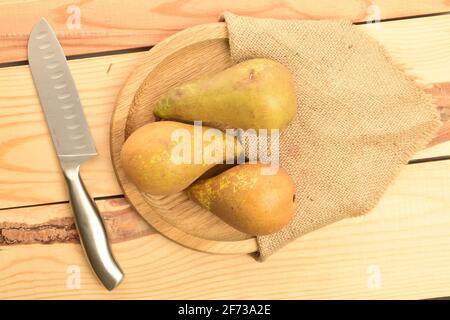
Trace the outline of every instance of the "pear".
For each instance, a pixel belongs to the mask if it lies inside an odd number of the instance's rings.
[[[243,149],[235,137],[229,137],[220,130],[202,126],[195,126],[187,124],[169,121],[160,121],[147,124],[138,129],[130,135],[123,145],[121,152],[121,163],[126,175],[136,186],[141,191],[154,195],[168,195],[181,191],[186,188],[207,171],[216,165],[237,159]]]
[[[283,168],[278,168],[277,173],[267,174],[262,170],[268,165],[258,164],[240,164],[226,171],[215,177],[203,180],[199,180],[189,187],[187,191],[190,198],[204,208],[208,210],[239,231],[252,235],[263,235],[273,233],[279,230],[291,220],[294,214],[294,201],[295,187],[291,178]]]
[[[287,68],[277,62],[267,59],[251,59],[235,65],[216,74],[185,83],[171,89],[158,100],[154,107],[154,113],[158,118],[177,120],[186,122],[203,121],[207,124],[217,128],[263,129],[285,129],[296,114],[296,99],[293,80]]]

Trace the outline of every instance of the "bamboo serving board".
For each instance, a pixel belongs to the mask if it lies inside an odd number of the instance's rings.
[[[126,196],[131,204],[147,222],[163,235],[184,246],[204,252],[226,254],[236,254],[251,253],[257,251],[257,245],[255,237],[239,232],[211,213],[191,201],[184,192],[168,196],[153,196],[140,192],[125,176],[120,159],[120,151],[124,142],[129,135],[138,128],[147,123],[155,121],[152,108],[155,101],[171,87],[206,74],[215,73],[231,66],[226,27],[224,23],[211,23],[190,28],[171,36],[150,50],[125,83],[118,97],[111,124],[111,152],[114,168],[120,184]]]

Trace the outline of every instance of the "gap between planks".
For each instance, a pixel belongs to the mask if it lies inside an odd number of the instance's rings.
[[[24,2],[15,0],[0,4],[0,19],[3,23],[0,29],[0,62],[23,60],[26,58],[26,45],[28,34],[34,23],[42,16],[47,18],[54,28],[70,55],[89,52],[109,51],[113,48],[119,49],[142,46],[142,43],[153,45],[170,35],[190,26],[217,21],[220,14],[226,10],[239,14],[265,18],[294,19],[348,19],[352,21],[363,21],[375,19],[384,19],[388,21],[412,17],[422,17],[439,15],[449,10],[450,6],[445,0],[429,0],[424,3],[412,0],[377,0],[376,3],[365,0],[341,0],[337,5],[335,0],[325,0],[313,2],[308,0],[297,0],[293,2],[281,2],[277,0],[263,0],[257,1],[245,0],[221,2],[214,2],[206,0],[183,0],[182,4],[168,0],[155,1],[133,0],[133,7],[116,1],[112,6],[108,0],[92,0],[87,2],[82,0],[68,1]],[[80,14],[80,25],[74,25],[78,9]]]
[[[135,47],[113,50],[79,54],[71,55],[67,55],[66,58],[68,61],[71,60],[83,59],[106,56],[122,54],[147,51],[149,50],[154,46],[144,46],[140,47]],[[397,17],[378,20],[377,23],[415,19],[432,17],[446,15],[450,15],[450,10],[445,12],[441,12],[408,16]],[[28,65],[28,60],[17,60],[19,61],[0,62],[0,68]],[[362,21],[358,22],[354,22],[353,25],[363,25],[369,23],[366,21]]]
[[[444,187],[449,183],[448,177],[450,162],[432,162],[414,166],[406,166],[401,172],[399,176],[388,189],[380,202],[395,203],[403,198],[416,197],[420,192],[422,184],[424,195],[419,196],[419,200],[424,201],[429,198],[430,192],[434,194],[433,198],[437,200],[439,196],[444,196],[448,190]],[[71,210],[68,202],[45,205],[28,206],[5,210],[2,214],[0,224],[0,231],[16,229],[31,234],[45,227],[57,226],[61,228],[66,228],[70,234],[74,228]],[[110,228],[110,232],[127,233],[135,228],[129,224],[138,225],[138,234],[145,222],[132,208],[122,195],[99,198],[95,199],[100,211]],[[44,238],[40,236],[25,236],[21,239],[7,238],[8,234],[0,232],[0,245],[58,242],[66,242],[66,237],[50,239],[45,238],[48,234],[43,233]],[[443,197],[443,203],[449,202],[448,197]],[[119,236],[116,241],[124,241]],[[7,237],[1,240],[1,236]],[[404,191],[401,186],[405,187]]]
[[[0,207],[5,208],[63,201],[67,200],[64,184],[33,85],[28,67],[27,66],[0,69],[0,79],[4,83],[0,89],[0,162]],[[133,53],[72,60],[69,64],[77,84],[91,130],[100,155],[83,166],[82,173],[91,194],[96,197],[122,193],[114,175],[109,155],[109,123],[116,95],[123,82],[145,52]],[[447,58],[450,54],[450,14],[425,18],[411,19],[383,23],[381,29],[373,28],[368,25],[360,26],[386,47],[395,60],[408,65],[408,71],[435,84],[427,90],[435,96],[440,107],[443,120],[450,119],[450,64]],[[418,153],[414,159],[424,159],[435,160],[449,155],[450,122],[446,121],[445,125],[431,147]],[[435,52],[430,60],[423,60],[431,51]],[[34,155],[33,162],[28,161],[30,153]]]
[[[222,299],[226,298],[243,299],[284,299],[291,298],[318,299],[343,298],[354,299],[431,298],[450,294],[450,255],[441,253],[450,251],[449,217],[450,162],[434,162],[404,168],[399,177],[390,187],[375,209],[368,215],[346,219],[306,235],[287,245],[264,263],[257,263],[249,255],[236,255],[230,256],[205,254],[184,248],[155,233],[145,234],[126,241],[116,241],[113,245],[113,251],[127,276],[121,286],[111,293],[105,291],[94,277],[86,263],[79,245],[72,243],[56,243],[50,246],[39,244],[2,246],[0,270],[0,298],[148,298],[171,299]],[[33,212],[20,209],[5,216],[8,223],[28,223],[32,225],[43,223],[49,219],[70,217],[69,208],[63,208],[55,215],[38,208],[33,208]],[[79,266],[82,286],[77,290],[67,289],[68,267]],[[374,289],[367,285],[374,268],[379,272],[382,286]],[[120,212],[121,204],[113,205],[106,203],[106,211]],[[123,228],[129,227],[124,223]]]

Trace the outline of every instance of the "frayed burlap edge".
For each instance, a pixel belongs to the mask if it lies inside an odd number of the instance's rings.
[[[378,192],[374,193],[370,201],[366,203],[365,210],[361,211],[358,216],[366,214],[375,207],[391,183],[396,179],[403,167],[416,152],[425,148],[428,143],[436,133],[441,124],[435,104],[431,95],[423,91],[424,87],[419,81],[419,79],[406,75],[406,68],[395,62],[383,47],[366,33],[362,31],[360,31],[367,41],[373,42],[378,44],[386,58],[391,64],[395,70],[402,73],[405,81],[407,81],[414,85],[421,93],[424,103],[424,108],[429,109],[429,112],[433,114],[433,120],[426,123],[421,134],[417,136],[415,144],[404,150],[399,157],[401,164],[396,167],[392,172],[390,178],[380,183]],[[296,238],[342,219],[338,217],[334,220],[329,220],[321,225],[317,225],[313,228],[302,233],[296,233],[295,230],[290,230],[289,225],[281,231],[275,234],[257,237],[257,241],[259,249],[257,256],[258,261],[263,261],[276,251]],[[235,22],[233,20],[238,17],[226,11],[219,19],[226,22],[229,27]],[[233,57],[233,44],[236,39],[230,40],[230,48]],[[341,24],[351,25],[351,21],[339,20]],[[281,236],[275,241],[271,241],[278,236]]]

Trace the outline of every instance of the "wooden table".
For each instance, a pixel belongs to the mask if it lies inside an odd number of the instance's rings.
[[[450,4],[444,0],[415,1],[401,0],[377,0],[373,6],[369,1],[335,0],[313,1],[233,0],[219,6],[216,1],[198,0],[77,1],[54,0],[25,2],[10,0],[0,3],[0,298],[201,298],[428,298],[450,296],[450,161],[434,161],[450,158],[450,74]],[[109,153],[109,123],[116,96],[121,85],[148,48],[170,35],[189,26],[214,21],[224,10],[261,17],[319,19],[328,18],[349,18],[385,46],[396,62],[404,65],[408,73],[419,78],[436,99],[444,125],[430,145],[415,156],[416,164],[407,165],[371,214],[342,221],[305,236],[287,246],[263,264],[248,256],[223,256],[200,253],[182,247],[160,236],[129,207],[114,176]],[[83,166],[82,174],[105,219],[115,254],[127,275],[124,283],[111,293],[102,288],[87,266],[77,239],[62,178],[26,61],[26,42],[31,26],[43,15],[56,30],[67,55],[71,56],[70,64],[100,156]],[[377,17],[378,12],[382,20],[379,24],[366,24]]]

